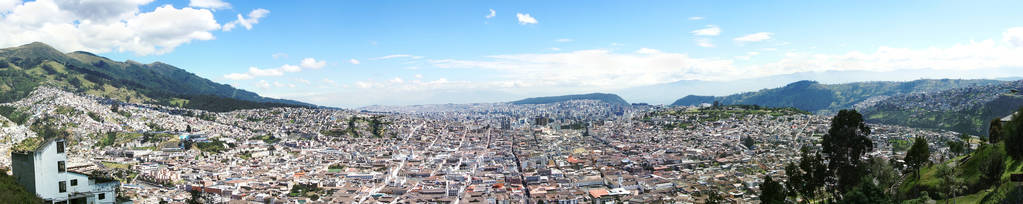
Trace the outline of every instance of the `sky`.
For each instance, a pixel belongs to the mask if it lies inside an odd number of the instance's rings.
[[[165,62],[211,80],[277,98],[293,99],[320,105],[351,108],[372,105],[393,105],[514,101],[523,97],[600,92],[618,93],[629,88],[652,86],[686,80],[722,82],[799,73],[832,73],[855,72],[900,73],[895,77],[878,77],[887,80],[907,80],[936,77],[949,78],[996,78],[1023,72],[1023,1],[858,1],[854,2],[810,1],[400,1],[347,1],[115,0],[0,0],[0,47],[10,47],[40,41],[66,52],[88,51],[120,61]],[[667,98],[680,98],[684,92],[660,94]]]

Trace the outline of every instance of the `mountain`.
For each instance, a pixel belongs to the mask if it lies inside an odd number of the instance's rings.
[[[620,89],[612,92],[633,103],[642,102],[654,104],[669,104],[683,96],[689,95],[706,96],[722,96],[760,90],[766,88],[782,87],[792,82],[803,80],[817,81],[823,84],[838,84],[871,81],[908,81],[922,79],[937,79],[953,77],[963,79],[992,79],[1004,81],[1013,81],[1023,79],[1019,77],[1023,68],[1010,67],[986,70],[982,72],[965,72],[953,70],[918,69],[878,72],[880,71],[823,71],[801,72],[761,77],[720,81],[684,80],[658,84]]]
[[[939,91],[949,89],[996,84],[1005,82],[994,80],[969,80],[947,79],[927,79],[902,82],[861,82],[838,84],[822,84],[815,81],[798,81],[779,88],[765,89],[758,91],[716,97],[708,96],[687,96],[677,100],[672,104],[673,106],[696,105],[718,101],[723,104],[739,104],[758,105],[770,107],[794,107],[802,110],[819,113],[830,113],[838,110],[851,108],[855,105],[866,101],[877,100],[883,97],[910,93]]]
[[[992,119],[1006,116],[1023,107],[1023,96],[1010,90],[1023,90],[1023,80],[980,86],[957,88],[934,92],[897,95],[872,102],[861,104],[861,111],[868,122],[894,124],[914,127],[942,129],[982,136],[987,136],[989,123]]]
[[[87,52],[78,51],[65,54],[45,44],[37,42],[16,47],[0,49],[0,77],[6,80],[0,81],[0,103],[14,101],[26,96],[39,85],[51,86],[70,91],[78,92],[130,102],[157,104],[213,111],[226,111],[249,108],[288,106],[314,106],[303,102],[262,97],[255,93],[235,88],[231,86],[214,82],[168,64],[159,62],[144,64],[132,61],[119,62]]]
[[[540,97],[528,98],[516,101],[511,102],[509,103],[516,104],[544,104],[561,102],[573,100],[596,100],[611,104],[622,105],[628,105],[630,104],[617,95],[613,94],[601,93],[592,93],[588,94],[568,95],[556,96]]]

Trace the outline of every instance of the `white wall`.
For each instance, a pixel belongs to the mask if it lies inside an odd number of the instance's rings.
[[[44,151],[36,152],[34,157],[35,169],[35,176],[36,192],[41,198],[49,200],[66,200],[68,196],[67,192],[59,194],[58,181],[67,181],[66,173],[58,173],[58,161],[66,161],[66,153],[57,154],[56,142],[45,143]],[[70,187],[70,183],[66,182],[66,187]]]

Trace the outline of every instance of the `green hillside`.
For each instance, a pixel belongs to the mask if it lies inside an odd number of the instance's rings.
[[[990,119],[1005,117],[1023,106],[1023,95],[1010,93],[1010,90],[1023,88],[1023,81],[1014,81],[990,85],[952,89],[929,93],[910,94],[894,96],[877,102],[861,109],[868,121],[873,122],[901,125],[924,128],[944,129],[969,134],[986,136]]]
[[[782,87],[718,97],[706,96],[686,96],[674,102],[672,106],[697,105],[704,103],[712,103],[716,101],[726,105],[737,104],[757,105],[771,107],[794,107],[799,109],[817,113],[832,113],[838,110],[851,108],[858,103],[864,102],[871,98],[919,92],[937,91],[965,87],[995,84],[1005,82],[994,80],[969,80],[941,79],[931,80],[927,79],[904,82],[862,82],[839,84],[821,84],[815,81],[798,81]]]
[[[290,106],[313,106],[302,102],[262,97],[254,93],[211,81],[170,65],[158,62],[150,64],[143,64],[131,61],[118,62],[86,52],[74,52],[65,54],[43,43],[32,43],[23,46],[0,49],[0,76],[5,80],[0,80],[0,103],[15,101],[25,97],[38,86],[47,85],[70,91],[106,97],[129,102],[157,104],[215,111],[227,111],[244,108]],[[210,101],[223,101],[223,103],[210,103]]]
[[[570,95],[541,97],[529,98],[511,102],[513,104],[544,104],[561,102],[573,100],[595,100],[600,101],[611,104],[620,105],[630,105],[626,101],[617,95],[613,94],[601,93],[592,93],[588,94]]]

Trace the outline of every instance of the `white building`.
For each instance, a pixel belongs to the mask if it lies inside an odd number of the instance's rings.
[[[82,173],[67,171],[66,166],[67,157],[65,151],[65,140],[61,138],[51,138],[42,142],[32,151],[15,151],[11,152],[12,162],[12,169],[17,182],[30,192],[34,193],[39,197],[51,203],[85,203],[89,204],[100,203],[116,203],[116,190],[120,183],[116,180],[92,178]]]

